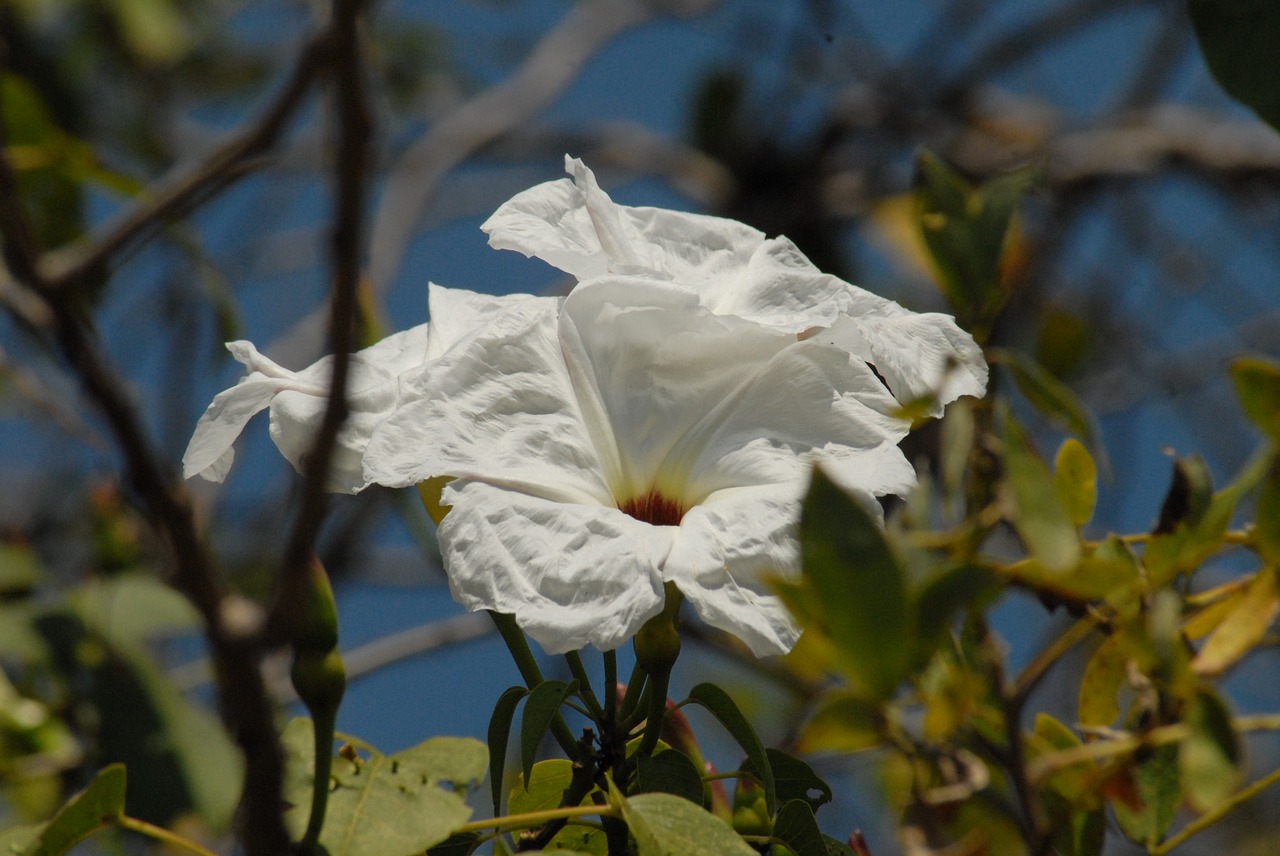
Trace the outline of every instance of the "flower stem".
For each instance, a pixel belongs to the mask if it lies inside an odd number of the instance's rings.
[[[465,824],[454,831],[455,835],[495,828],[528,828],[542,825],[555,820],[566,820],[584,816],[597,815],[604,817],[620,816],[620,811],[611,805],[593,805],[572,806],[478,820]]]
[[[636,757],[647,757],[653,754],[653,750],[656,748],[665,718],[670,674],[670,670],[651,676],[652,685],[650,691],[647,719],[642,741],[636,753]]]
[[[514,616],[490,610],[488,612],[508,648],[527,687],[531,690],[542,683],[544,679],[526,638],[516,623]],[[578,744],[563,717],[557,712],[552,721],[551,730],[564,752],[572,759],[578,759]]]
[[[213,852],[179,835],[161,827],[152,824],[126,815],[120,814],[113,819],[114,823],[121,827],[146,836],[170,846],[198,856],[217,856]]]
[[[647,683],[647,675],[639,663],[635,663],[624,696],[619,708],[618,717],[621,722],[627,722],[636,709]]]

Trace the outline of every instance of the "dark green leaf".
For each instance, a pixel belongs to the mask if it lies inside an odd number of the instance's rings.
[[[822,837],[826,850],[827,856],[860,856],[847,844],[824,834]]]
[[[561,705],[573,690],[576,682],[572,685],[557,680],[547,680],[530,690],[524,709],[521,728],[521,749],[522,773],[526,782],[536,758],[537,751]]]
[[[1271,464],[1259,493],[1255,513],[1255,523],[1254,530],[1258,551],[1266,562],[1273,565],[1280,565],[1280,458]]]
[[[682,797],[700,806],[704,805],[704,784],[699,770],[685,754],[676,750],[668,749],[649,756],[636,757],[637,762],[634,793],[662,792]]]
[[[528,692],[523,686],[513,686],[504,691],[496,704],[488,726],[487,739],[489,754],[489,773],[495,817],[501,814],[501,803],[506,755],[511,727],[517,706]]]
[[[716,685],[704,682],[693,687],[689,695],[689,701],[698,704],[708,710],[720,723],[746,753],[748,758],[755,766],[764,787],[768,811],[772,814],[776,809],[776,790],[773,772],[764,747],[754,729],[727,693]]]
[[[1190,13],[1205,59],[1214,76],[1230,95],[1248,106],[1273,127],[1280,128],[1280,91],[1275,84],[1280,75],[1280,57],[1275,48],[1280,42],[1280,6],[1272,0],[1190,0]]]
[[[1178,763],[1178,746],[1158,746],[1120,774],[1121,778],[1112,789],[1122,794],[1111,801],[1117,823],[1130,839],[1149,848],[1163,839],[1169,828],[1181,799]]]
[[[985,352],[989,361],[1006,366],[1019,390],[1039,413],[1082,440],[1102,460],[1102,450],[1098,442],[1093,417],[1073,391],[1026,354],[1003,348],[990,348]]]
[[[810,805],[802,799],[795,799],[785,803],[779,811],[775,821],[773,836],[780,840],[798,856],[828,856],[828,851]]]
[[[1183,719],[1192,732],[1180,746],[1179,759],[1183,792],[1190,806],[1200,811],[1206,811],[1215,807],[1232,795],[1242,778],[1240,740],[1232,727],[1230,714],[1222,700],[1210,690],[1201,689],[1192,700]]]
[[[803,573],[815,596],[808,605],[820,611],[818,629],[828,635],[835,644],[851,688],[873,699],[889,697],[909,669],[910,645],[913,630],[903,571],[889,548],[878,522],[859,504],[842,491],[819,469],[815,469],[809,491],[802,505],[800,532]]]
[[[967,608],[984,603],[998,595],[1002,589],[1002,581],[991,569],[977,564],[964,564],[949,568],[926,583],[916,598],[916,626],[919,630],[915,644],[913,663],[918,667],[923,666],[937,648],[947,637],[954,618]]]
[[[821,779],[807,762],[774,748],[768,748],[766,751],[773,773],[778,800],[784,803],[794,800],[802,800],[815,812],[819,807],[833,800],[833,794],[829,785]],[[754,764],[748,759],[741,767],[742,772],[758,776]]]
[[[428,856],[469,856],[478,845],[483,837],[482,832],[469,832],[454,835],[437,845],[430,847],[427,851]]]
[[[1202,519],[1209,507],[1213,492],[1212,477],[1204,460],[1198,454],[1182,459],[1175,459],[1171,482],[1162,506],[1154,534],[1170,534],[1181,524],[1194,525]]]

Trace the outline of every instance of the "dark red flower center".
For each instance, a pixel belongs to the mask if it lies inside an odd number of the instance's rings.
[[[654,525],[678,526],[685,511],[677,502],[655,491],[650,491],[646,496],[630,499],[619,505],[620,510],[638,520]]]

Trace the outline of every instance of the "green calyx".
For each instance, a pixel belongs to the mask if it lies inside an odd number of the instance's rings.
[[[638,664],[651,676],[669,673],[679,655],[681,643],[675,624],[683,597],[673,583],[667,583],[665,587],[666,598],[663,611],[645,623],[634,638],[633,644]]]

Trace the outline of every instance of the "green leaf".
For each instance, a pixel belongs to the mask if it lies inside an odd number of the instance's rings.
[[[523,686],[513,686],[504,691],[496,704],[488,726],[487,737],[489,756],[489,775],[495,816],[501,815],[501,797],[504,781],[505,762],[511,727],[518,704],[528,692]]]
[[[440,786],[464,789],[482,778],[489,762],[485,745],[473,739],[438,737],[388,757],[370,749],[367,757],[341,755],[333,760],[332,789],[320,842],[330,856],[412,856],[448,839],[472,814],[461,793]],[[288,725],[282,738],[288,762],[285,797],[291,806],[284,819],[296,838],[300,836],[308,818],[313,764],[311,721],[297,718]]]
[[[508,802],[509,814],[520,814],[557,808],[561,805],[564,793],[573,779],[573,764],[565,759],[549,759],[535,764],[530,776],[528,789],[522,786],[512,789]],[[562,829],[548,845],[576,852],[586,852],[603,856],[607,853],[607,838],[600,829],[569,824]],[[588,793],[580,804],[592,803],[592,796]]]
[[[1058,499],[1068,516],[1077,527],[1084,526],[1092,517],[1097,497],[1097,467],[1084,445],[1074,438],[1068,438],[1061,446],[1056,456],[1053,483]]]
[[[776,790],[773,772],[765,749],[754,729],[726,692],[714,684],[703,682],[692,688],[688,700],[703,707],[713,715],[746,753],[748,758],[755,766],[765,790],[766,806],[771,815],[776,809]]]
[[[126,772],[123,764],[112,764],[102,769],[88,787],[71,798],[48,823],[37,827],[26,827],[0,840],[0,844],[9,846],[9,852],[26,856],[60,856],[67,853],[77,844],[98,830],[112,824],[123,813],[126,788]]]
[[[701,773],[691,759],[682,752],[669,748],[650,756],[641,756],[636,759],[637,763],[634,792],[640,793],[662,792],[682,797],[700,806],[704,805],[704,787]]]
[[[802,507],[800,526],[801,556],[805,580],[814,595],[807,605],[818,613],[819,630],[827,634],[837,647],[844,674],[853,689],[873,699],[888,698],[905,676],[910,665],[912,622],[903,571],[891,551],[877,521],[817,468]]]
[[[963,324],[987,323],[1006,297],[1001,285],[1001,263],[1010,237],[1019,199],[1036,180],[1034,171],[1023,170],[996,178],[980,187],[973,187],[943,160],[925,151],[917,158],[913,194],[921,235],[938,272],[942,290]]]
[[[1280,441],[1280,366],[1273,361],[1251,357],[1243,357],[1232,363],[1231,374],[1245,415],[1273,441]]]
[[[926,583],[916,598],[916,626],[919,630],[915,642],[914,665],[921,668],[949,635],[955,617],[966,609],[993,599],[1000,594],[1003,588],[1001,580],[989,567],[967,563],[949,568]]]
[[[807,762],[774,748],[769,748],[765,750],[769,759],[774,778],[778,801],[785,803],[793,800],[803,800],[814,813],[823,805],[833,800],[833,793],[829,785],[820,777]],[[740,768],[742,772],[759,776],[753,763],[748,759]]]
[[[1117,791],[1121,794],[1111,801],[1116,820],[1124,834],[1132,840],[1149,848],[1163,839],[1171,824],[1181,799],[1177,745],[1156,747],[1140,760],[1120,773],[1120,779],[1112,784],[1108,792]]]
[[[1242,779],[1240,741],[1231,724],[1231,717],[1223,701],[1211,690],[1201,689],[1191,701],[1183,720],[1192,733],[1181,744],[1179,754],[1182,790],[1187,802],[1198,811],[1206,811],[1220,804],[1232,795]]]
[[[541,683],[530,691],[524,709],[521,728],[521,747],[522,773],[527,781],[543,737],[548,732],[560,706],[572,691],[574,686],[561,681],[549,680]]]
[[[639,856],[756,856],[756,852],[724,821],[684,799],[669,794],[651,793],[625,798],[611,785],[610,802],[620,807],[623,817],[636,841]]]
[[[1197,497],[1200,488],[1194,486],[1187,501],[1193,510],[1178,517],[1181,521],[1172,531],[1154,535],[1144,549],[1142,558],[1152,587],[1166,586],[1178,573],[1192,573],[1210,556],[1220,548],[1226,531],[1241,499],[1267,475],[1273,459],[1269,453],[1255,456],[1236,477],[1234,481],[1213,495],[1203,513],[1196,513],[1194,509],[1200,501]]]
[[[1004,408],[1002,413],[1004,447],[1002,460],[1014,507],[1012,523],[1034,558],[1050,573],[1067,573],[1078,564],[1080,557],[1080,538],[1075,526],[1050,486],[1053,482],[1048,470],[1032,450],[1022,429],[1008,409]]]
[[[1259,493],[1255,510],[1254,534],[1259,554],[1269,564],[1280,565],[1280,458],[1271,464]]]
[[[1029,356],[1017,351],[1001,348],[987,348],[986,353],[988,361],[1006,366],[1019,390],[1031,405],[1043,416],[1064,428],[1094,450],[1096,456],[1105,463],[1093,417],[1074,392]]]
[[[823,696],[810,720],[803,727],[798,742],[798,748],[804,752],[856,752],[879,745],[882,740],[883,718],[879,706],[860,697],[843,693],[834,693]]]
[[[28,546],[0,542],[0,596],[11,597],[32,591],[45,576],[45,571],[33,549]]]
[[[775,821],[773,836],[785,843],[788,848],[799,856],[828,856],[828,851],[810,805],[802,799],[795,799],[785,803],[779,811]]]
[[[1165,534],[1174,532],[1179,525],[1193,526],[1202,520],[1209,508],[1213,493],[1212,477],[1204,460],[1198,454],[1175,460],[1170,487],[1162,504],[1161,510],[1154,533]]]
[[[1280,58],[1275,49],[1280,42],[1280,7],[1272,0],[1191,0],[1189,8],[1194,27],[1207,63],[1215,78],[1230,95],[1252,109],[1265,121],[1276,128],[1280,128],[1280,92],[1274,84],[1280,73]]]

